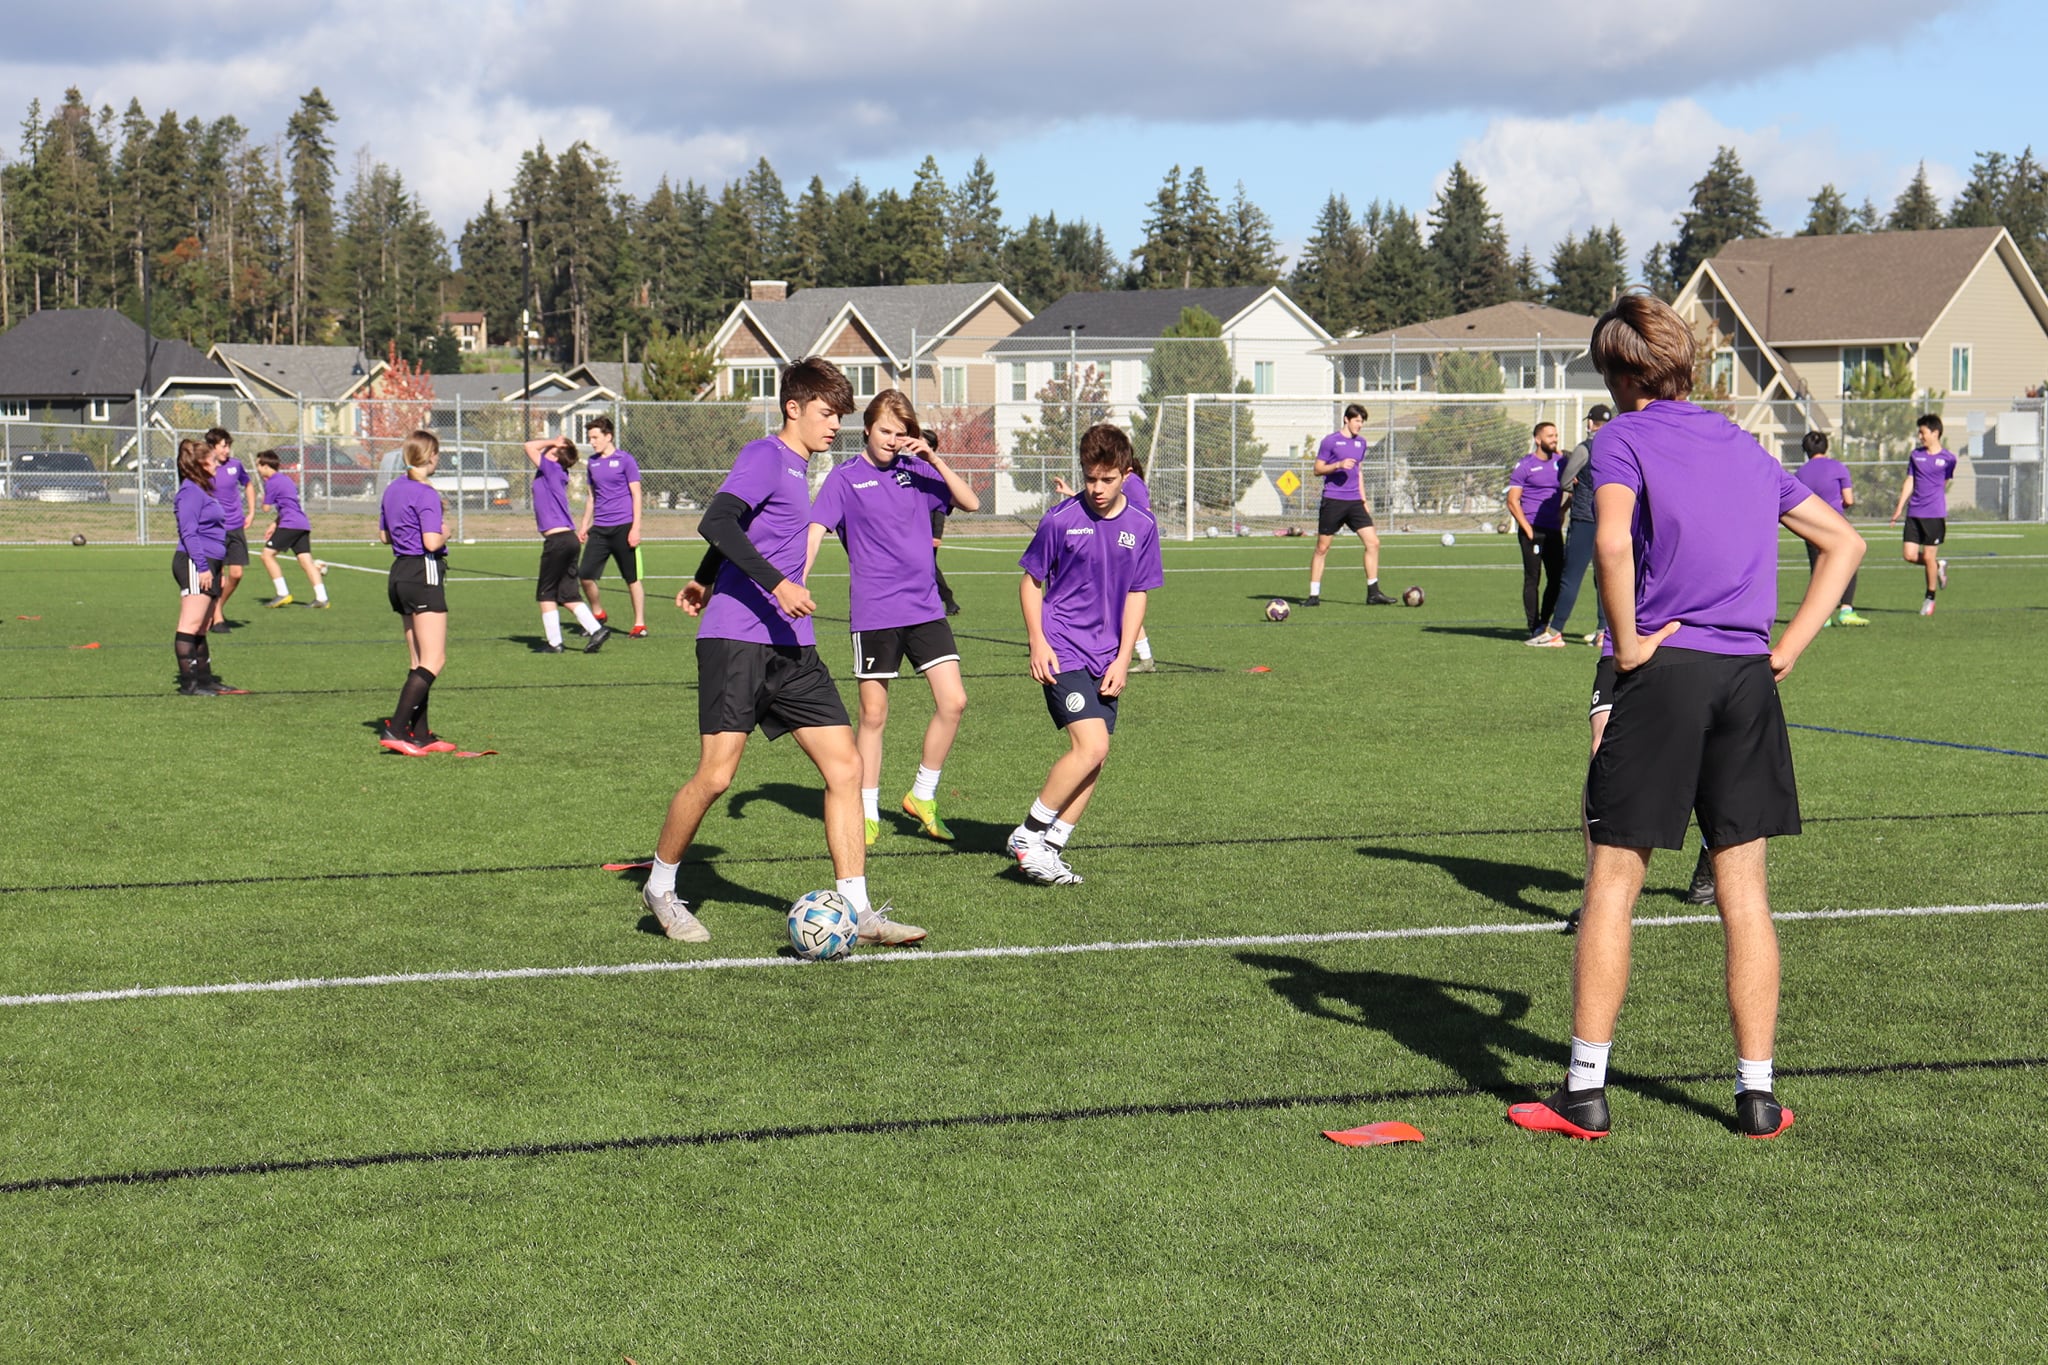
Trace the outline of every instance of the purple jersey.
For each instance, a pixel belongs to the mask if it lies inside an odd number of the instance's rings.
[[[217,462],[213,477],[212,495],[223,510],[225,528],[230,531],[244,528],[248,523],[242,492],[251,482],[251,476],[241,462],[230,456]]]
[[[629,526],[635,519],[631,486],[642,481],[636,459],[625,450],[615,450],[608,455],[592,458],[588,463],[588,477],[594,506],[592,524],[598,527]]]
[[[1127,477],[1123,485],[1123,491],[1128,503],[1151,516],[1153,510],[1148,488],[1142,475],[1132,472]]]
[[[304,510],[296,483],[291,477],[280,472],[266,477],[263,484],[263,505],[275,507],[277,527],[281,530],[310,530],[310,522]]]
[[[424,545],[424,534],[444,534],[442,506],[439,493],[427,483],[409,476],[393,481],[385,490],[381,505],[380,526],[388,534],[394,556],[419,556],[428,553]]]
[[[810,520],[809,460],[772,435],[750,442],[740,452],[718,492],[738,496],[748,507],[741,524],[750,542],[785,578],[802,583]],[[807,646],[816,643],[811,617],[790,619],[771,594],[729,561],[719,567],[711,599],[701,617],[698,636],[769,644]]]
[[[837,534],[847,552],[851,574],[850,627],[855,632],[914,625],[941,619],[945,613],[937,592],[931,514],[951,507],[951,494],[942,476],[926,460],[901,453],[888,467],[878,468],[864,454],[834,468],[822,483],[808,520]]]
[[[206,568],[222,559],[225,553],[225,516],[216,496],[195,482],[187,480],[181,483],[173,501],[178,531],[178,546],[197,567]]]
[[[574,527],[575,523],[570,514],[567,495],[569,472],[550,456],[544,455],[536,465],[532,488],[532,504],[537,530],[544,536],[550,530]]]
[[[1559,467],[1556,458],[1532,452],[1517,463],[1511,474],[1510,487],[1522,488],[1521,508],[1523,515],[1534,529],[1557,529],[1561,524],[1562,496]]]
[[[1622,414],[1602,428],[1591,457],[1596,488],[1614,484],[1629,489],[1636,499],[1631,528],[1635,566],[1636,629],[1650,635],[1676,619],[1682,625],[1666,642],[1673,647],[1727,655],[1767,655],[1777,608],[1778,519],[1814,494],[1730,420],[1684,401],[1660,400],[1641,410]]]
[[[1828,456],[1816,456],[1808,459],[1796,472],[1795,479],[1839,513],[1845,509],[1844,494],[1852,489],[1852,479],[1845,464]]]
[[[1954,454],[1945,450],[1928,451],[1916,449],[1909,458],[1912,493],[1906,511],[1906,516],[1924,519],[1944,519],[1946,515],[1946,490],[1948,481],[1953,478],[1958,461]]]
[[[1324,476],[1323,498],[1331,500],[1363,501],[1362,485],[1363,463],[1368,453],[1368,443],[1363,436],[1347,436],[1340,432],[1325,436],[1318,449],[1316,458],[1325,465],[1352,458],[1359,461],[1358,467],[1338,470]]]
[[[1121,646],[1126,596],[1131,592],[1155,590],[1163,585],[1163,569],[1156,523],[1151,515],[1127,503],[1114,519],[1099,517],[1084,495],[1061,502],[1041,520],[1020,565],[1027,574],[1045,586],[1042,626],[1060,671],[1083,669],[1099,679],[1114,661]]]

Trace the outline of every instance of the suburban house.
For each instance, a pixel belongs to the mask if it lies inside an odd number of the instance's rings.
[[[1442,356],[1453,353],[1486,355],[1499,367],[1503,392],[1520,395],[1586,393],[1605,395],[1605,387],[1586,354],[1596,318],[1528,302],[1510,302],[1367,335],[1337,340],[1320,349],[1332,365],[1334,392],[1346,395],[1438,392],[1437,372]]]
[[[439,319],[440,325],[454,335],[462,352],[469,353],[481,351],[487,347],[486,315],[480,311],[443,312]]]
[[[458,418],[468,412],[503,412],[506,405],[530,404],[534,435],[566,435],[580,443],[586,441],[585,426],[591,416],[615,413],[618,404],[627,401],[628,383],[638,383],[641,367],[614,362],[587,362],[565,371],[550,370],[532,377],[530,387],[523,387],[520,373],[438,374],[432,376],[435,428],[448,437],[458,429]],[[503,424],[487,417],[484,422],[494,431]]]
[[[1841,421],[1841,401],[1860,365],[1885,363],[1888,349],[1904,347],[1911,361],[1914,389],[1941,397],[1953,447],[1967,454],[1965,439],[1983,434],[2014,399],[2048,380],[2048,298],[2005,228],[1989,227],[1733,241],[1698,267],[1675,300],[1709,351],[1704,383],[1727,400],[1733,418],[1773,448],[1790,449],[1806,428],[1832,429]]]
[[[384,360],[373,360],[356,346],[272,345],[219,343],[207,355],[244,382],[257,410],[241,427],[307,439],[330,436],[353,436],[359,433],[358,400],[372,396],[374,383],[388,366]]]
[[[135,397],[139,391],[161,403],[155,411],[159,423],[174,419],[180,426],[233,425],[238,403],[251,397],[244,381],[185,341],[152,337],[125,315],[112,309],[45,309],[32,314],[0,337],[0,431],[29,424],[80,429],[76,435],[54,434],[33,439],[72,445],[96,428],[122,433],[122,446],[132,443],[136,426]],[[20,440],[8,434],[9,445]]]
[[[735,306],[711,339],[719,363],[714,396],[773,398],[782,366],[807,355],[824,355],[840,366],[851,380],[857,404],[891,386],[905,391],[920,408],[991,405],[999,399],[996,368],[988,356],[988,347],[1031,321],[1032,313],[1001,284],[978,283],[800,290],[791,294],[780,281],[753,281],[748,299]]]

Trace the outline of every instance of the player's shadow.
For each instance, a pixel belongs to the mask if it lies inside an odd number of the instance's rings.
[[[786,913],[791,898],[765,892],[735,881],[721,870],[719,859],[725,851],[717,846],[699,842],[692,846],[678,874],[677,892],[694,908],[743,905],[761,908],[779,916]],[[644,886],[650,869],[636,866],[616,873],[620,881],[638,889]],[[636,925],[640,932],[662,937],[663,932],[654,914],[643,912]]]
[[[1359,846],[1360,856],[1408,862],[1438,868],[1476,895],[1533,917],[1561,921],[1567,914],[1530,899],[1528,893],[1533,890],[1576,897],[1583,889],[1583,879],[1565,872],[1513,863],[1381,846]]]
[[[1423,628],[1425,633],[1454,635],[1491,640],[1522,642],[1528,638],[1528,631],[1510,626],[1464,626],[1430,625]]]
[[[547,652],[548,643],[544,636],[521,634],[516,634],[504,637],[508,642],[526,646],[530,652],[538,653]],[[564,640],[565,650],[569,648],[580,650],[582,645],[579,637],[571,636]]]
[[[913,840],[916,845],[969,853],[1003,852],[1008,835],[1014,826],[955,816],[941,810],[945,822],[956,838],[950,843],[928,839],[918,833],[920,825],[884,795],[880,809],[881,841]],[[820,824],[818,839],[822,854],[823,789],[819,787],[774,781],[729,795],[727,814],[735,820],[745,819],[750,807],[762,801]],[[875,851],[883,851],[884,845],[879,841]]]
[[[1532,1097],[1529,1084],[1509,1079],[1508,1063],[1517,1059],[1549,1068],[1561,1077],[1570,1059],[1567,1045],[1530,1031],[1519,1022],[1529,1012],[1530,996],[1518,990],[1383,971],[1332,971],[1307,958],[1247,952],[1236,955],[1246,965],[1272,974],[1270,988],[1304,1014],[1383,1033],[1396,1044],[1455,1073],[1469,1087],[1508,1103]],[[1609,1085],[1700,1114],[1729,1127],[1730,1116],[1662,1081],[1610,1072]]]

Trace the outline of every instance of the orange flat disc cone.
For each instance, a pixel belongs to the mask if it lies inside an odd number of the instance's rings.
[[[1424,1141],[1424,1134],[1412,1125],[1399,1121],[1385,1121],[1345,1130],[1325,1130],[1322,1135],[1339,1144],[1349,1146],[1365,1146]]]

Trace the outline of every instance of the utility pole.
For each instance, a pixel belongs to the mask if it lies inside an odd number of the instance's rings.
[[[522,365],[521,403],[525,439],[532,439],[530,397],[531,286],[530,281],[532,252],[531,248],[530,217],[521,217],[517,220],[521,234],[522,266],[522,296],[520,318],[520,334]]]

